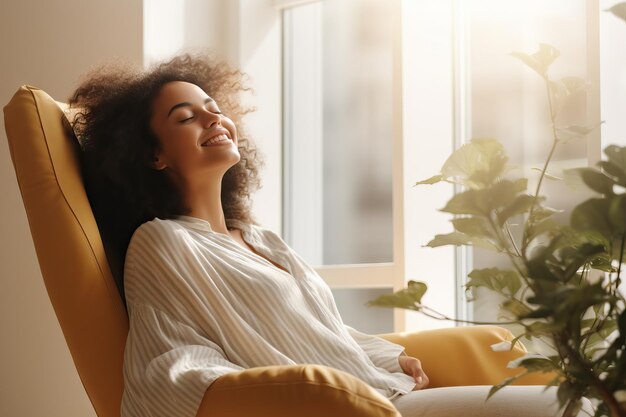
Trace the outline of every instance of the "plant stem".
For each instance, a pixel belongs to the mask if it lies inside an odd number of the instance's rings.
[[[551,122],[552,129],[553,141],[550,151],[542,169],[535,191],[533,203],[529,211],[528,218],[531,219],[536,207],[541,187],[549,165],[558,144],[558,139],[556,131],[555,114],[554,116],[552,97],[550,93],[550,88],[549,79],[545,78]],[[524,228],[522,240],[522,253],[525,258],[529,242],[528,239],[528,221]]]
[[[622,234],[620,249],[620,252],[619,261],[616,279],[615,280],[615,288],[614,295],[617,295],[619,292],[619,288],[621,281],[621,269],[623,261],[623,257],[626,240],[626,232]]]
[[[517,256],[521,258],[522,255],[516,243],[511,231],[510,230],[508,222],[509,221],[505,221],[504,226],[508,236],[514,249]]]
[[[491,325],[522,324],[518,321],[510,321],[506,322],[500,321],[491,322],[485,321],[475,321],[467,320],[452,318],[429,307],[424,305],[420,305],[419,311],[426,316],[437,320],[444,321],[453,321],[459,323],[478,325]],[[427,310],[431,312],[427,312]]]
[[[591,381],[591,386],[593,386],[608,408],[612,417],[626,417],[626,411],[622,410],[619,403],[616,399],[613,394],[598,377],[595,372],[593,372],[591,364],[584,358],[579,355],[581,354],[569,345],[568,340],[572,339],[564,332],[553,334],[554,341],[556,341],[558,346],[557,350],[562,358],[563,357],[562,350],[563,349],[567,350],[564,354],[570,361],[570,367],[572,361],[575,361],[579,368],[586,372]],[[574,377],[574,380],[580,380],[580,377]],[[566,377],[568,377],[567,368],[566,366]]]

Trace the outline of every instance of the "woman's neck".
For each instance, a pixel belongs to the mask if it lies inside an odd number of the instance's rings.
[[[212,230],[219,233],[228,234],[228,230],[226,225],[224,213],[221,201],[221,181],[190,188],[192,187],[185,187],[183,192],[186,204],[190,211],[187,214],[187,215],[205,220],[209,222]]]

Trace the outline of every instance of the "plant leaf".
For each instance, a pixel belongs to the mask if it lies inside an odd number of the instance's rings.
[[[464,214],[473,215],[479,215],[487,217],[490,211],[489,198],[489,193],[484,188],[479,190],[470,190],[456,194],[449,200],[445,207],[441,209],[441,211],[455,214],[466,215]]]
[[[524,367],[528,372],[549,372],[558,369],[558,367],[552,360],[545,356],[538,354],[530,353],[509,362],[506,368],[512,369],[520,367]]]
[[[598,193],[606,195],[610,195],[614,194],[613,189],[614,181],[599,171],[593,168],[574,168],[576,169],[568,170],[579,175],[587,187]]]
[[[517,299],[510,299],[503,302],[500,309],[510,312],[513,316],[516,319],[527,316],[532,311],[526,304],[521,301]]]
[[[563,180],[563,178],[552,175],[546,172],[545,174],[544,172],[544,178],[551,180],[559,181]],[[536,167],[532,167],[531,170],[537,171],[541,173],[542,171],[543,173],[543,169]]]
[[[615,233],[624,233],[626,230],[626,195],[622,194],[611,199],[608,212],[610,222],[614,229]]]
[[[489,224],[485,219],[477,217],[467,217],[463,218],[456,218],[451,221],[456,231],[474,237],[479,237],[494,238],[494,235],[490,228]]]
[[[626,2],[622,2],[617,4],[606,10],[604,11],[610,12],[617,17],[625,21],[626,21]]]
[[[496,245],[488,240],[458,232],[453,232],[445,235],[436,235],[435,238],[428,242],[426,246],[434,248],[442,246],[451,245],[457,246],[466,245],[476,246],[491,250],[500,251],[501,249]]]
[[[517,52],[512,53],[511,55],[519,59],[545,79],[546,78],[548,69],[550,66],[559,55],[559,51],[551,45],[541,43],[538,51],[531,55],[523,53]]]
[[[604,152],[607,156],[609,161],[619,167],[622,171],[626,172],[626,147],[622,147],[614,145],[611,145],[605,148]]]
[[[492,182],[502,173],[505,164],[508,159],[505,154],[502,144],[496,140],[492,139],[473,139],[469,144],[465,144],[455,151],[450,156],[445,162],[441,170],[441,175],[444,180],[454,179],[472,188],[479,188],[486,183],[476,184],[476,177],[473,182],[470,179],[480,172],[482,177],[480,181]]]
[[[505,288],[509,296],[514,296],[521,287],[521,280],[519,274],[513,270],[502,270],[498,268],[486,268],[484,269],[474,269],[468,276],[469,279],[466,285],[466,288],[477,287],[483,287],[502,294]]]
[[[538,237],[544,234],[548,233],[553,234],[559,230],[560,230],[560,225],[552,219],[548,218],[543,220],[536,223],[528,223],[529,225],[527,231],[527,238],[529,242]]]
[[[488,394],[487,399],[487,400],[491,397],[498,391],[514,382],[528,373],[526,370],[525,372],[521,372],[521,373],[511,377],[505,379],[501,382],[491,387]]]
[[[571,225],[577,230],[582,231],[595,231],[606,237],[609,242],[614,231],[608,216],[610,202],[605,199],[593,198],[585,201],[574,208],[571,215],[570,220]]]
[[[617,184],[623,186],[621,187],[626,187],[626,172],[617,165],[609,161],[601,161],[597,164],[602,170],[605,174],[607,174],[615,179]]]
[[[558,139],[563,142],[566,142],[573,139],[583,138],[598,127],[600,123],[596,125],[592,126],[587,126],[573,125],[562,128],[556,128],[556,131]]]
[[[400,308],[419,311],[422,297],[423,297],[427,290],[427,286],[425,283],[416,281],[409,281],[406,288],[402,289],[391,294],[382,295],[366,304],[371,306]]]
[[[527,194],[520,194],[508,205],[498,214],[498,220],[501,227],[507,220],[516,215],[528,212],[534,203],[535,201],[535,197]]]
[[[436,175],[424,180],[416,182],[415,185],[430,185],[435,184],[442,181],[443,180],[443,176],[441,174],[437,174],[439,175]]]
[[[578,77],[573,76],[569,76],[561,79],[561,83],[563,84],[566,89],[568,95],[572,95],[585,90],[589,85],[585,79]]]

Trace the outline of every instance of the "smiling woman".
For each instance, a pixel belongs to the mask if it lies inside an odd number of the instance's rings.
[[[221,113],[215,101],[211,98],[197,85],[181,81],[172,81],[162,86],[152,104],[153,112],[150,122],[151,129],[159,139],[159,144],[155,151],[153,167],[160,171],[164,170],[168,177],[182,193],[185,204],[190,210],[187,214],[193,214],[194,204],[193,200],[207,197],[206,195],[200,196],[193,190],[201,190],[205,193],[213,187],[219,187],[221,182],[220,171],[225,171],[241,160],[237,147],[237,130],[233,121]]]
[[[175,166],[173,141],[189,134],[198,151],[206,151],[207,169],[219,160],[220,169],[231,163],[231,168],[222,173],[220,200],[225,217],[253,223],[249,207],[250,195],[260,185],[258,173],[262,161],[252,143],[245,138],[241,120],[248,110],[240,106],[235,96],[247,88],[241,84],[241,73],[224,65],[210,65],[207,58],[184,55],[145,71],[133,67],[107,66],[89,73],[70,99],[70,104],[78,112],[74,122],[74,128],[83,146],[83,164],[88,194],[103,235],[107,251],[119,289],[123,293],[122,272],[125,254],[131,235],[139,225],[156,217],[167,218],[190,213],[189,204],[177,182],[182,181],[180,169]],[[213,146],[209,149],[200,148],[202,140],[213,139],[211,132],[225,134],[233,141],[226,155]],[[228,117],[219,113],[221,108]],[[208,124],[209,128],[200,132]]]
[[[113,237],[113,256],[125,253],[122,287],[129,315],[129,332],[125,347],[122,416],[194,416],[211,384],[223,375],[247,369],[268,366],[316,364],[349,373],[389,400],[427,386],[430,381],[419,360],[402,354],[404,347],[355,330],[343,324],[329,287],[318,274],[275,233],[257,225],[250,216],[249,194],[258,183],[255,153],[236,127],[245,112],[236,104],[239,73],[208,64],[202,59],[183,55],[146,72],[122,72],[118,69],[96,71],[76,92],[70,103],[79,110],[73,125],[83,145],[87,187],[105,242]]]

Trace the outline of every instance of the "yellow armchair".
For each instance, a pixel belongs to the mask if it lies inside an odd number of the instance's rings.
[[[50,298],[81,380],[98,416],[103,417],[119,417],[123,385],[122,371],[124,346],[128,329],[128,318],[112,276],[98,228],[93,216],[83,185],[78,154],[80,149],[65,117],[65,104],[56,102],[41,89],[25,86],[20,88],[4,109],[5,123],[10,150],[44,281]],[[226,417],[348,416],[357,417],[399,416],[391,403],[364,383],[348,374],[319,365],[303,365],[256,368],[221,376],[206,392],[197,416]],[[408,354],[420,358],[431,380],[431,387],[494,384],[517,371],[505,368],[508,361],[525,353],[520,347],[510,352],[491,352],[489,345],[513,338],[506,329],[489,326],[455,328],[382,336],[405,346]],[[527,384],[544,384],[549,377],[540,376],[522,381]]]

